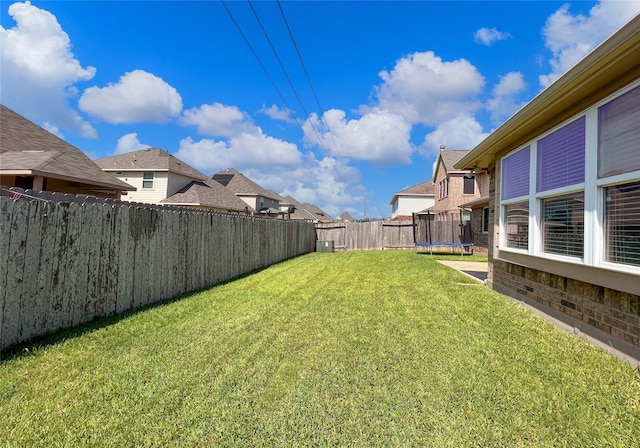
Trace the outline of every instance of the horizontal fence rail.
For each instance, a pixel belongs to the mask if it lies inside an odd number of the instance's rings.
[[[245,215],[139,206],[123,203],[57,202],[15,197],[0,197],[0,254],[2,265],[0,279],[0,350],[38,336],[200,289],[314,250],[316,237],[314,223],[297,221],[268,219]]]

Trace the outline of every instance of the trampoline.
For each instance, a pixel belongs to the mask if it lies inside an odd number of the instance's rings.
[[[418,230],[418,223],[416,223],[416,213],[413,214],[414,252],[416,253],[421,249],[428,250],[432,256],[434,249],[446,249],[455,254],[459,248],[461,257],[466,253],[473,253],[473,247],[470,222],[464,222],[463,217],[463,210],[459,209],[460,220],[453,219],[454,214],[451,214],[451,219],[434,221],[435,214],[430,211],[420,214],[426,218],[424,222],[424,242],[417,234],[423,234],[423,232]]]

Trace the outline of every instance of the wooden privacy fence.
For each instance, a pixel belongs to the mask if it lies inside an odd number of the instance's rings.
[[[318,241],[333,241],[334,250],[379,250],[395,248],[414,248],[413,231],[413,222],[380,221],[372,221],[370,222],[344,223],[336,224],[316,224],[316,232]]]
[[[470,222],[463,222],[458,219],[451,219],[443,221],[435,221],[433,214],[415,215],[413,221],[373,221],[369,222],[316,224],[316,233],[318,241],[333,241],[334,250],[380,250],[396,248],[415,248],[415,243],[434,242],[462,243],[472,242],[471,227]]]
[[[186,210],[163,210],[116,204],[60,203],[45,201],[14,200],[0,196],[0,255],[2,263],[0,282],[0,350],[34,337],[200,289],[295,256],[313,251],[315,247],[315,231],[313,223],[259,218],[249,216]]]

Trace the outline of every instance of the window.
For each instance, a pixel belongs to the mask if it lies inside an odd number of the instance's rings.
[[[612,101],[604,105],[598,109],[598,178],[603,178],[609,176],[640,170],[640,125],[640,87],[635,88]]]
[[[605,261],[630,265],[640,266],[640,181],[605,188]]]
[[[584,192],[579,192],[566,195],[542,199],[542,221],[541,225],[542,231],[543,251],[548,253],[580,257],[583,257],[584,239]]]
[[[468,176],[470,177],[465,176],[463,179],[463,194],[467,195],[471,195],[475,194],[475,177],[473,176]]]
[[[529,219],[529,206],[528,202],[521,202],[517,203],[511,204],[505,206],[505,220],[506,242],[506,246],[510,248],[528,250]]]
[[[439,183],[440,200],[448,196],[449,179],[448,177],[444,179],[442,179]]]
[[[489,229],[489,209],[490,208],[486,207],[482,209],[482,232],[484,233],[488,233]]]
[[[504,158],[502,162],[502,184],[501,194],[502,200],[512,199],[529,194],[530,158],[530,147],[528,146],[521,150]]]
[[[565,261],[636,274],[640,274],[640,125],[640,80],[633,85],[585,110],[550,132],[533,139],[522,148],[502,158],[500,184],[500,249],[524,251],[530,255],[556,259],[567,257]],[[483,211],[483,230],[489,226]]]
[[[153,189],[154,187],[154,172],[145,172],[143,173],[143,177],[142,188],[145,189]]]
[[[585,152],[585,116],[543,138],[538,141],[537,164],[537,191],[542,192],[584,182]]]

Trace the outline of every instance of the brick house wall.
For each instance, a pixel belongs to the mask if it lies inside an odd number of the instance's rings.
[[[491,176],[489,214],[488,253],[489,267],[487,284],[496,290],[517,299],[542,308],[546,307],[568,317],[567,322],[576,326],[585,332],[589,332],[589,328],[595,329],[638,348],[640,344],[640,296],[584,282],[500,260],[494,258],[496,232],[491,229],[497,227],[494,201],[496,184],[493,176]]]
[[[445,168],[441,152],[441,161],[438,165],[437,171],[434,174],[434,204],[433,208],[437,221],[440,216],[444,220],[455,219],[459,219],[460,215],[460,210],[459,206],[472,200],[480,198],[480,194],[482,185],[478,181],[478,175],[474,178],[475,185],[473,194],[464,194],[464,181],[465,175],[471,175],[471,170],[460,171],[456,170],[451,170],[452,167]],[[442,196],[442,185],[446,185],[446,195]]]
[[[473,236],[474,252],[483,254],[487,254],[488,250],[488,240],[489,232],[482,232],[482,225],[483,207],[472,209],[471,222]]]
[[[553,274],[501,261],[493,261],[493,285],[495,289],[521,299],[525,298],[543,305],[633,345],[640,346],[640,296],[618,291]]]

